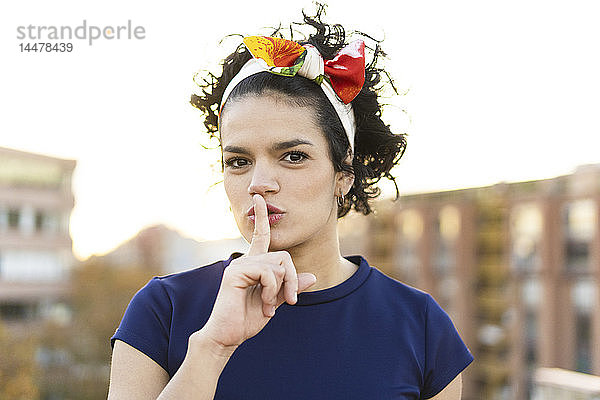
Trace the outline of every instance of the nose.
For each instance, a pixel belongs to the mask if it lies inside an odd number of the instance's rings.
[[[275,193],[279,191],[279,186],[275,172],[273,167],[265,164],[266,163],[256,163],[252,172],[252,178],[248,188],[248,192],[251,196],[255,194],[259,194],[263,196],[268,193]]]

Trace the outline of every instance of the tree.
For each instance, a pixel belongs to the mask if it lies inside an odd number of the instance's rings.
[[[22,332],[11,332],[4,326],[0,319],[0,399],[27,400],[34,400],[39,398],[39,394],[36,382],[36,377],[37,373],[35,360],[36,340],[35,336],[31,334],[22,335]]]
[[[43,347],[52,361],[46,368],[45,378],[41,383],[43,395],[49,397],[87,399],[106,399],[107,395],[111,354],[109,339],[114,333],[132,296],[157,272],[136,266],[126,267],[115,267],[105,262],[102,258],[94,257],[74,270],[71,281],[70,303],[72,314],[71,322],[64,326],[54,323],[48,323],[42,341]]]

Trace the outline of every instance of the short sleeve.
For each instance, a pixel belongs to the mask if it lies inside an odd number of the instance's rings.
[[[172,307],[170,299],[159,278],[155,277],[134,295],[127,308],[119,326],[111,340],[111,346],[114,346],[115,340],[120,340],[132,346],[148,356],[168,372],[168,356],[169,336],[172,312]]]
[[[473,357],[459,335],[449,316],[437,303],[432,297],[428,295],[427,303],[426,320],[425,347],[426,345],[424,387],[421,396],[425,399],[431,398],[441,391],[473,361]]]

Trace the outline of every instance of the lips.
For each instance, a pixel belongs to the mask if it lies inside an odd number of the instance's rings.
[[[279,221],[284,216],[285,212],[278,208],[268,203],[266,204],[267,208],[269,224],[271,225]],[[252,206],[247,210],[247,215],[253,224],[255,221],[255,217],[254,206]]]

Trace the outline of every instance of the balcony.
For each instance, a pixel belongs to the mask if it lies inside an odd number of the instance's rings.
[[[540,368],[536,370],[534,377],[534,391],[533,400],[551,399],[556,400],[596,400],[600,398],[600,377],[562,369],[554,368]]]

